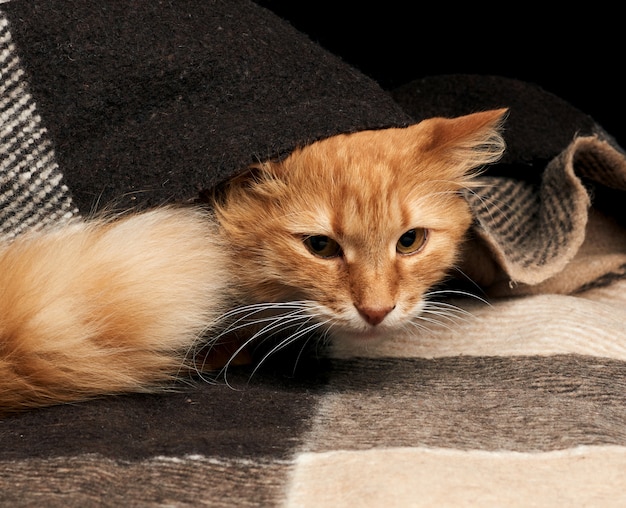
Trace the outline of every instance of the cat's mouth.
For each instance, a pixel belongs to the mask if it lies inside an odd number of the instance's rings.
[[[375,315],[370,309],[366,312],[357,308],[346,308],[343,312],[338,312],[334,313],[334,319],[328,321],[331,325],[327,328],[330,336],[334,341],[351,342],[355,342],[365,344],[379,342],[396,336],[402,332],[406,327],[402,317],[405,311],[394,304],[393,308],[386,310],[379,315]]]

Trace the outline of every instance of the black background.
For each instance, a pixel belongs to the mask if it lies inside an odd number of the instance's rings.
[[[624,30],[619,13],[600,4],[586,4],[584,9],[571,5],[557,9],[546,4],[498,4],[482,7],[472,2],[454,5],[447,2],[359,2],[307,0],[256,0],[259,4],[269,8],[320,44],[377,81],[385,89],[389,90],[414,79],[441,74],[476,74],[499,75],[534,83],[565,100],[594,119],[616,138],[622,147],[626,147],[626,127],[624,123],[626,80],[624,76]]]

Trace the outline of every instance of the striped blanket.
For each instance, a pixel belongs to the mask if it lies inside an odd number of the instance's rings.
[[[626,377],[625,282],[573,296],[543,295],[493,301],[490,305],[468,302],[460,304],[471,314],[457,323],[410,341],[390,340],[370,351],[339,351],[291,371],[293,361],[283,370],[258,373],[250,380],[246,372],[231,372],[230,386],[202,384],[181,392],[159,396],[133,395],[68,407],[58,407],[19,416],[1,423],[0,498],[5,506],[185,506],[603,506],[623,506],[626,489]]]
[[[105,207],[137,208],[191,199],[258,158],[284,154],[300,143],[342,132],[404,125],[435,114],[460,114],[489,107],[511,107],[505,135],[509,149],[502,163],[488,171],[480,193],[469,197],[476,216],[475,238],[482,260],[469,260],[467,269],[482,286],[481,297],[451,301],[463,311],[414,337],[388,340],[366,348],[331,346],[328,350],[284,351],[252,374],[252,366],[231,367],[225,382],[185,384],[165,394],[131,394],[18,414],[0,420],[0,506],[347,506],[624,506],[626,499],[626,243],[621,210],[626,183],[626,157],[610,135],[585,114],[534,85],[491,76],[439,76],[411,82],[389,94],[263,8],[248,0],[157,1],[13,0],[0,4],[0,232],[5,242],[24,231],[88,215]]]

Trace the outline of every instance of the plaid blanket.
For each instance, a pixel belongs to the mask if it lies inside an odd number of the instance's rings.
[[[491,76],[435,76],[411,82],[390,94],[259,5],[245,0],[156,2],[152,1],[16,0],[0,4],[0,232],[5,242],[27,229],[74,219],[110,207],[139,209],[172,201],[189,200],[235,173],[254,159],[284,154],[299,144],[342,132],[404,125],[435,114],[455,115],[489,107],[511,107],[505,135],[509,149],[502,163],[490,169],[478,194],[468,196],[476,216],[475,239],[480,258],[466,267],[490,297],[453,301],[466,312],[409,340],[393,338],[362,350],[335,345],[327,351],[284,352],[253,373],[245,366],[230,369],[226,382],[188,384],[161,395],[134,394],[48,408],[0,420],[0,503],[4,506],[463,506],[622,506],[626,501],[626,310],[626,245],[621,208],[626,179],[626,161],[621,147],[591,118],[548,92],[523,82]]]

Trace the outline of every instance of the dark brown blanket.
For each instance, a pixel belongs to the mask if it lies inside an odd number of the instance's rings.
[[[280,355],[251,377],[248,368],[231,369],[227,383],[183,385],[169,394],[121,396],[34,411],[0,420],[0,504],[8,506],[366,506],[525,505],[530,498],[542,506],[622,504],[625,500],[626,432],[626,335],[622,273],[626,254],[621,213],[626,167],[622,150],[592,118],[551,94],[527,83],[493,76],[437,76],[412,82],[390,94],[256,3],[243,0],[98,2],[85,0],[13,1],[0,5],[0,222],[5,239],[23,231],[109,207],[136,208],[191,199],[256,159],[283,154],[300,144],[341,132],[404,125],[432,115],[454,115],[501,105],[511,107],[505,135],[509,148],[502,163],[488,170],[479,193],[468,196],[476,214],[476,248],[485,263],[468,266],[495,296],[487,304],[474,300],[456,301],[469,315],[406,341],[392,338],[376,347]]]

